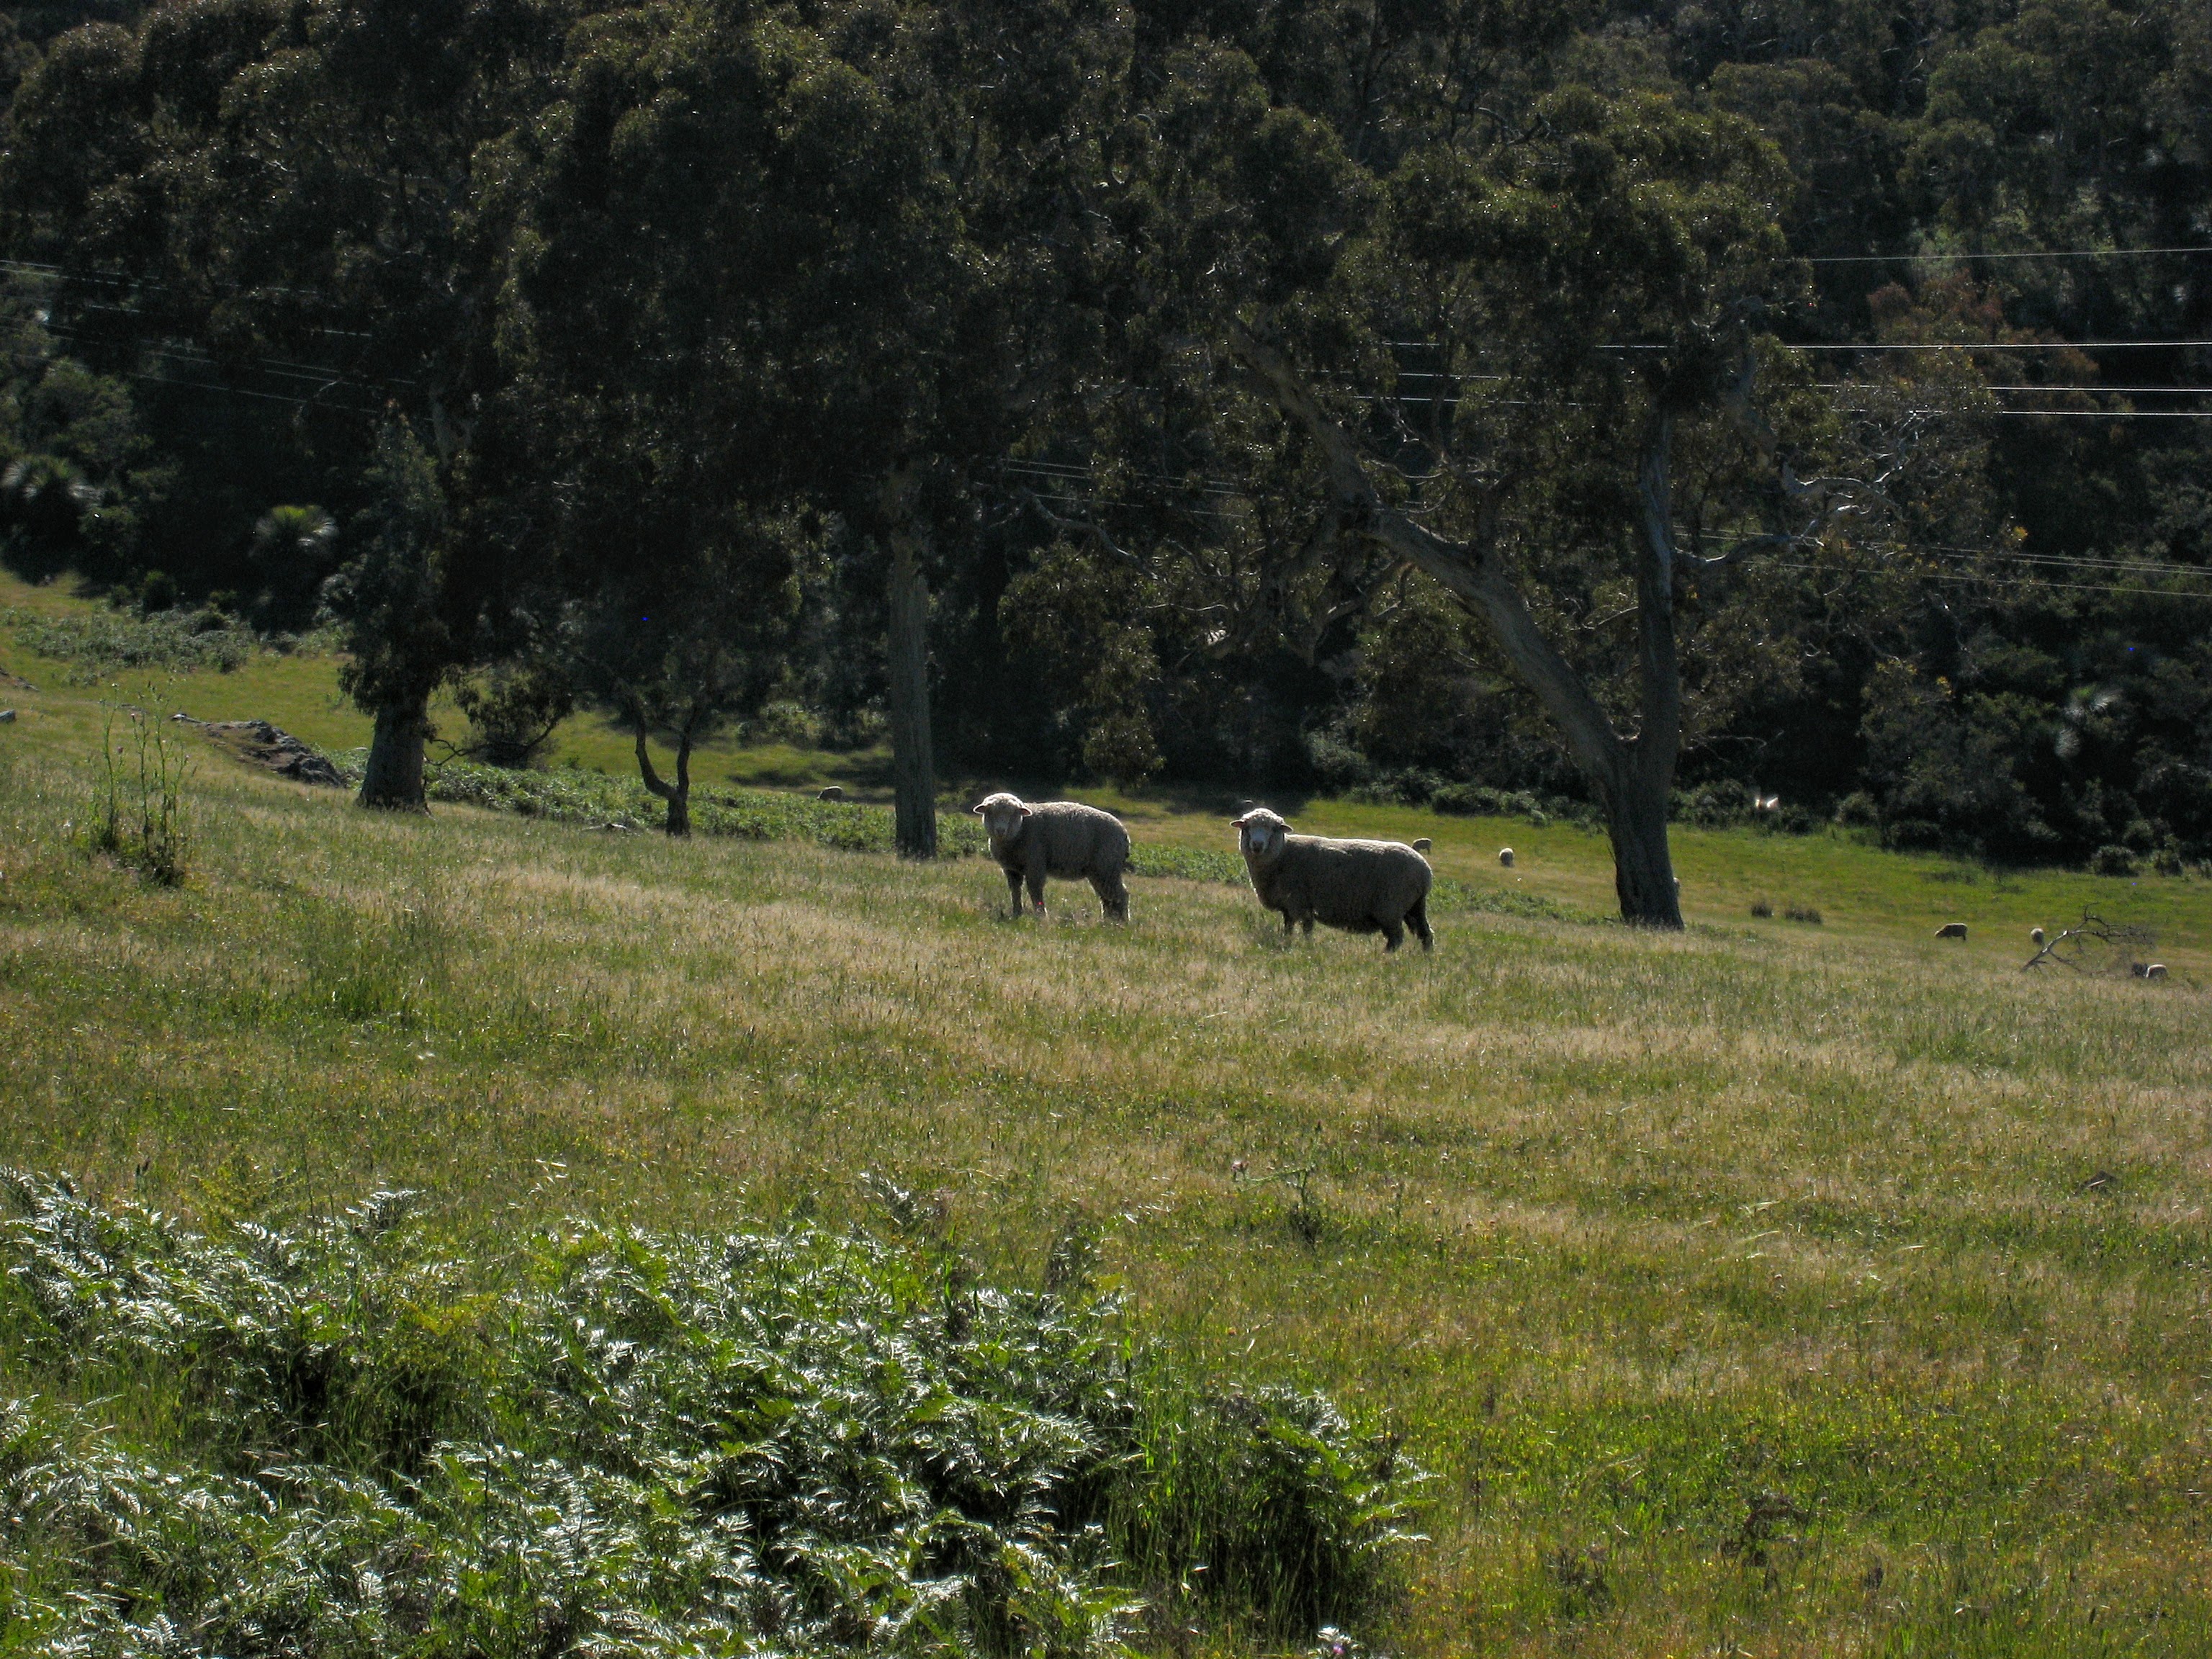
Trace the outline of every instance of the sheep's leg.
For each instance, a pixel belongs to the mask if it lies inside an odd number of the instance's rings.
[[[1402,923],[1395,919],[1381,921],[1380,927],[1384,935],[1386,953],[1396,951],[1403,942],[1405,930]]]
[[[1283,921],[1283,930],[1286,936],[1292,935],[1295,928],[1295,918],[1291,910],[1286,906],[1281,912]]]
[[[1009,869],[1004,871],[1009,889],[1011,917],[1018,920],[1023,913],[1021,900],[1022,875],[1017,871]]]
[[[1433,932],[1425,915],[1425,896],[1407,912],[1407,921],[1420,941],[1425,953],[1433,950]]]
[[[1118,872],[1090,877],[1091,884],[1100,900],[1106,916],[1111,920],[1127,921],[1128,915],[1128,896],[1124,881]]]
[[[1044,894],[1047,875],[1045,869],[1041,866],[1032,866],[1028,875],[1027,884],[1033,908],[1036,915],[1042,916],[1047,913]]]
[[[1311,938],[1315,926],[1315,915],[1310,912],[1307,912],[1301,918],[1302,929],[1305,937]]]

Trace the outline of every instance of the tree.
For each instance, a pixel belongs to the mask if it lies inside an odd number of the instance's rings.
[[[621,455],[715,522],[730,514],[759,522],[807,512],[841,524],[881,562],[900,851],[912,857],[935,852],[935,782],[928,682],[931,580],[975,533],[978,477],[1043,406],[1041,383],[1066,360],[1050,335],[1056,269],[1037,230],[1040,216],[1080,216],[1054,192],[1073,134],[1066,100],[1084,94],[1076,28],[1054,14],[1031,28],[992,7],[823,7],[805,27],[742,4],[655,3],[586,24],[534,164],[507,337],[547,453],[557,453],[565,522],[604,517],[586,498],[629,485],[583,452]],[[627,558],[620,538],[568,536],[583,560]]]
[[[93,356],[158,382],[187,371],[210,396],[269,398],[293,407],[304,441],[335,445],[346,457],[347,489],[379,524],[377,550],[331,597],[362,651],[347,683],[377,720],[365,803],[419,810],[428,696],[449,671],[500,652],[530,545],[488,490],[502,475],[479,464],[485,438],[503,417],[493,330],[507,261],[511,195],[502,190],[512,133],[542,107],[571,15],[563,0],[206,0],[151,10],[134,32],[100,25],[62,36],[17,95],[1,188],[19,250],[65,268],[52,307]]]
[[[790,616],[789,559],[777,526],[766,526],[730,545],[708,549],[684,548],[673,558],[644,561],[594,595],[583,613],[575,656],[576,678],[586,695],[631,732],[642,783],[667,805],[666,831],[673,838],[690,835],[692,756],[695,749],[732,717],[755,708],[781,670],[780,627]],[[676,750],[673,780],[662,777],[650,756],[648,738],[664,737]]]
[[[1190,64],[1194,86],[1164,95],[1161,126],[1184,137],[1157,175],[1176,222],[1212,225],[1204,264],[1183,261],[1191,307],[1309,454],[1322,504],[1309,536],[1274,555],[1304,571],[1373,560],[1419,571],[1456,598],[1548,714],[1607,818],[1624,918],[1662,927],[1680,926],[1666,823],[1684,724],[1678,610],[1686,583],[1704,586],[1751,548],[1802,544],[1837,503],[1834,491],[1798,483],[1749,400],[1763,307],[1789,292],[1777,214],[1787,185],[1778,155],[1747,124],[1645,95],[1612,101],[1572,88],[1535,105],[1522,132],[1410,145],[1383,179],[1353,166],[1328,128],[1292,110],[1258,112],[1234,63]],[[1729,544],[1717,555],[1684,547],[1679,471],[1694,461],[1698,536]],[[1616,644],[1610,629],[1632,618],[1634,639]]]
[[[423,780],[428,701],[454,658],[444,599],[449,529],[447,501],[434,461],[404,419],[395,418],[384,428],[369,477],[375,504],[362,514],[350,538],[359,550],[333,580],[328,602],[343,619],[349,656],[340,683],[360,706],[374,711],[376,724],[359,799],[366,807],[419,811],[426,810]]]

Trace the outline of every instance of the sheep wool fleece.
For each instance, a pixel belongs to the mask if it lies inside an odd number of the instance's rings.
[[[1240,848],[1262,907],[1281,913],[1286,933],[1296,925],[1310,933],[1315,922],[1355,933],[1382,933],[1387,951],[1398,950],[1408,927],[1428,951],[1434,939],[1425,909],[1434,877],[1427,860],[1410,846],[1397,842],[1334,839],[1289,834],[1289,825],[1274,812],[1260,807],[1235,821],[1240,831]]]
[[[985,819],[991,854],[1006,876],[1011,902],[1018,912],[1024,884],[1034,908],[1042,912],[1047,878],[1088,880],[1109,919],[1127,921],[1130,905],[1124,878],[1131,845],[1126,828],[1113,814],[1076,802],[1022,803],[1016,796],[995,793],[973,810]]]

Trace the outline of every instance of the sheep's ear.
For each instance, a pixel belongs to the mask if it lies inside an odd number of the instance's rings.
[[[984,806],[980,803],[969,809],[973,814],[980,816],[984,813]]]
[[[1025,817],[1033,815],[1033,809],[1026,805],[1023,805],[1018,809],[1022,817]]]
[[[1248,820],[1244,817],[1241,817],[1230,821],[1231,826],[1240,828],[1243,827]]]

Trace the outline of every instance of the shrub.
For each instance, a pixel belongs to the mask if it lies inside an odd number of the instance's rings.
[[[206,1237],[140,1205],[94,1206],[63,1181],[9,1175],[21,1216],[0,1231],[0,1318],[19,1372],[86,1396],[121,1389],[171,1408],[132,1415],[164,1437],[137,1445],[94,1418],[21,1401],[0,1401],[0,1582],[36,1586],[10,1606],[10,1637],[35,1651],[173,1651],[275,1653],[733,1652],[1027,1653],[1066,1659],[1114,1654],[1144,1585],[1207,1562],[1196,1599],[1287,1633],[1361,1609],[1399,1543],[1416,1474],[1389,1439],[1361,1436],[1320,1395],[1217,1387],[1131,1335],[1115,1304],[1065,1267],[1044,1292],[993,1288],[927,1241],[888,1243],[814,1230],[667,1236],[578,1223],[486,1263],[441,1255],[413,1220],[410,1195],[381,1192],[330,1221],[284,1232],[240,1222]]]
[[[785,700],[768,702],[751,720],[745,723],[744,734],[746,742],[763,744],[783,744],[802,749],[819,747],[824,734],[824,723],[799,702]]]
[[[2091,872],[2100,875],[2121,877],[2133,875],[2136,870],[2136,854],[2130,848],[2116,843],[2108,843],[2097,848],[2089,859],[2088,866]]]
[[[1879,824],[1879,811],[1874,798],[1863,791],[1856,791],[1844,796],[1838,803],[1834,815],[1835,822],[1839,825],[1856,828],[1874,828]]]
[[[47,617],[13,610],[0,614],[22,648],[66,665],[64,678],[74,684],[91,684],[119,670],[181,670],[211,667],[227,672],[247,662],[260,647],[258,636],[215,611],[167,611],[147,616],[120,612],[95,612]]]
[[[1824,917],[1817,908],[1794,904],[1785,908],[1784,915],[1786,920],[1814,926],[1824,925]]]
[[[1750,915],[1755,918],[1765,919],[1773,916],[1773,908],[1770,901],[1763,898],[1753,900],[1749,908]]]

